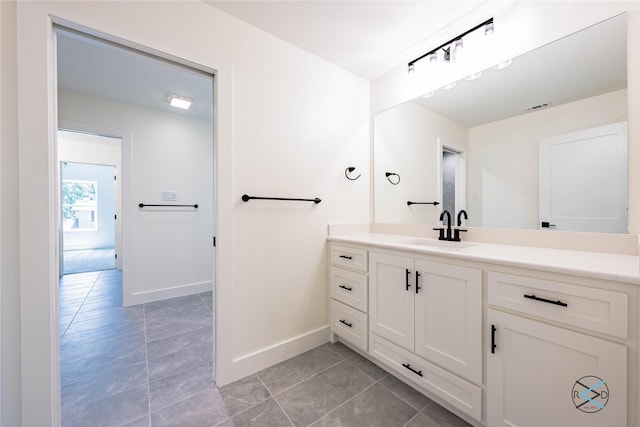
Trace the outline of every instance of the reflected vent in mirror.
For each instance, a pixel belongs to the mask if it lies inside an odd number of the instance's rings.
[[[543,103],[529,107],[528,107],[524,110],[528,112],[538,110],[551,106],[551,103],[549,102],[545,103]]]

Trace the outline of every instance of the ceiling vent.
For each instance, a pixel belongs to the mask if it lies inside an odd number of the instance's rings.
[[[527,112],[539,110],[550,106],[552,104],[549,102],[545,103],[543,103],[529,107],[528,107],[524,110],[527,111]]]

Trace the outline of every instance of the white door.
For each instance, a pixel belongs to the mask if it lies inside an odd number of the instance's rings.
[[[488,324],[496,328],[492,338],[489,330],[487,362],[487,424],[493,427],[503,426],[516,427],[565,427],[570,426],[593,427],[623,427],[627,425],[627,350],[626,346],[495,310],[488,310]],[[496,345],[492,352],[492,341]]]
[[[414,341],[414,305],[413,270],[414,264],[413,259],[377,253],[371,253],[369,258],[370,268],[370,290],[369,321],[370,331],[407,349],[413,351]]]
[[[452,265],[415,260],[415,269],[420,275],[417,281],[418,287],[415,300],[415,353],[477,384],[482,384],[482,270]]]
[[[627,229],[627,122],[613,124],[545,138],[540,141],[539,159],[540,177],[540,228],[552,228],[558,230],[626,233]]]

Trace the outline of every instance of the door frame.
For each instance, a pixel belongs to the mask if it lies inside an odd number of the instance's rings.
[[[214,374],[219,387],[238,379],[240,372],[233,359],[232,314],[232,285],[233,253],[231,246],[233,225],[232,168],[232,63],[218,57],[204,56],[188,48],[193,40],[187,35],[178,35],[174,44],[175,50],[185,57],[164,53],[163,37],[155,38],[160,30],[138,26],[56,3],[19,3],[17,14],[17,68],[20,75],[17,91],[21,101],[18,105],[20,208],[22,212],[20,227],[21,350],[22,420],[26,425],[60,425],[60,400],[58,314],[57,288],[58,284],[58,221],[59,211],[56,186],[58,173],[57,156],[57,86],[54,24],[61,25],[210,73],[214,78],[214,108],[213,157],[215,215],[214,222],[218,245],[214,252],[215,276],[215,305],[214,316],[216,340]],[[92,29],[105,27],[105,19],[112,27],[111,34]],[[145,41],[158,49],[142,45]],[[122,36],[113,35],[114,31]]]
[[[123,188],[130,183],[123,178],[132,176],[130,169],[125,173],[123,170],[123,147],[125,137],[119,135],[124,133],[113,129],[108,130],[102,129],[99,132],[96,127],[91,125],[82,123],[60,120],[58,124],[58,132],[63,131],[87,134],[104,137],[119,139],[118,147],[120,164],[114,165],[109,163],[81,162],[70,160],[62,160],[58,159],[58,167],[63,162],[113,166],[117,177],[115,185],[115,212],[116,218],[114,226],[115,251],[118,256],[115,261],[116,269],[123,271],[123,246],[125,239],[123,235],[123,224],[129,220],[123,217],[122,210],[124,205],[129,204],[130,200],[123,204]],[[64,244],[64,233],[61,226],[59,232],[59,278],[64,274],[64,264],[63,260]],[[60,190],[62,181],[62,171],[60,167],[58,187]],[[127,137],[127,149],[130,150],[130,143]],[[131,235],[128,235],[127,238],[131,239]],[[129,195],[131,189],[127,189]]]

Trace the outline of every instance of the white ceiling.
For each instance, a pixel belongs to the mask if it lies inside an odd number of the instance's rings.
[[[232,1],[205,1],[209,4],[286,41],[356,74],[364,79],[371,80],[410,58],[403,58],[402,54],[421,41],[430,37],[457,20],[490,2],[483,0],[421,0],[405,1],[401,0],[385,1],[380,0],[338,1],[325,0],[315,1],[273,1],[269,0],[255,1],[236,0]]]
[[[474,14],[490,1],[209,1],[210,5],[235,15],[287,41],[366,78],[371,78],[407,60],[407,52],[419,42],[441,32],[443,27],[469,13]],[[420,102],[437,112],[468,126],[472,126],[522,114],[527,106],[549,101],[554,105],[626,87],[626,24],[624,15],[613,21],[579,33],[514,60],[512,67],[502,71],[488,70],[479,80],[459,82],[454,89],[448,91],[438,90],[433,97]],[[60,88],[99,97],[207,120],[212,118],[213,92],[211,76],[98,40],[89,38],[64,30],[58,30],[58,83]],[[168,92],[195,99],[194,106],[188,111],[175,109],[164,102]]]
[[[213,77],[188,68],[99,40],[62,29],[57,30],[57,76],[59,89],[76,92],[100,98],[112,100],[204,120],[212,120],[213,92]],[[170,106],[166,101],[168,92],[194,99],[192,107],[188,110],[183,110]]]

